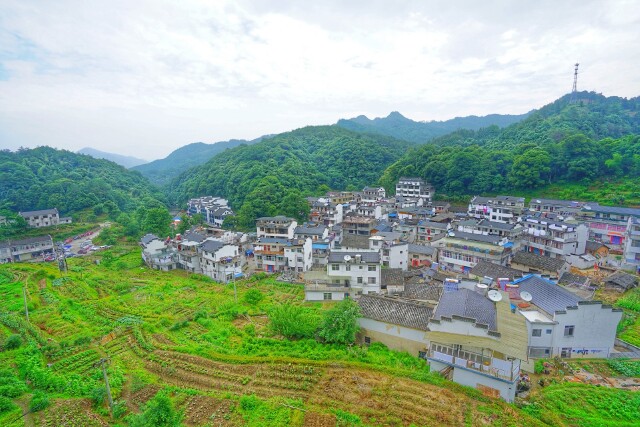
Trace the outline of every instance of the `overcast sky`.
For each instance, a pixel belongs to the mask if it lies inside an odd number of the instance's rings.
[[[397,111],[414,120],[442,120],[464,115],[520,114],[553,101],[572,89],[574,62],[580,62],[578,89],[625,97],[640,96],[640,4],[636,1],[451,1],[237,1],[165,1],[57,1],[0,0],[0,149],[46,145],[75,151],[86,146],[150,160],[163,157],[182,145],[198,141],[209,143],[234,138],[252,139],[264,134],[279,133],[307,125],[326,124],[363,114],[371,118]]]

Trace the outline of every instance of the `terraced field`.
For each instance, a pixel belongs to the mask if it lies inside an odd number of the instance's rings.
[[[0,413],[0,426],[82,426],[127,425],[159,392],[168,394],[177,411],[182,411],[182,424],[190,426],[324,426],[367,425],[377,426],[544,425],[539,419],[511,405],[479,395],[478,391],[456,385],[431,373],[423,360],[376,345],[366,348],[322,344],[312,339],[288,340],[271,331],[268,314],[272,306],[288,302],[304,304],[301,286],[280,283],[268,278],[238,282],[236,303],[232,285],[221,285],[203,277],[182,272],[159,273],[140,266],[139,253],[122,251],[118,269],[92,265],[87,260],[70,260],[77,269],[61,281],[59,272],[46,265],[0,265],[0,348],[14,335],[19,335],[21,346],[0,352],[0,397],[4,380],[22,386],[10,399],[16,405]],[[105,397],[102,372],[98,361],[104,358],[116,407],[111,419]],[[48,397],[48,407],[27,415],[31,395]],[[260,291],[264,298],[258,303],[248,303],[243,296],[251,289]],[[22,287],[27,285],[30,323],[23,316]],[[320,313],[326,308],[318,304],[308,307]]]

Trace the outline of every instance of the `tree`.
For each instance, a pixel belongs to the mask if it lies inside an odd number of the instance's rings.
[[[269,312],[270,326],[276,332],[288,338],[312,338],[318,327],[319,319],[310,309],[302,306],[286,303],[281,305],[273,307]]]
[[[145,409],[143,413],[128,417],[129,425],[133,427],[177,427],[181,425],[181,421],[183,416],[182,412],[176,411],[171,400],[166,393],[161,391],[145,405]]]
[[[509,179],[513,185],[519,188],[534,188],[544,184],[549,175],[551,159],[547,152],[540,148],[533,148],[516,157],[509,175]]]
[[[337,304],[329,310],[325,312],[321,326],[318,335],[327,342],[346,345],[354,343],[359,328],[357,320],[360,316],[360,308],[354,300],[347,298]]]

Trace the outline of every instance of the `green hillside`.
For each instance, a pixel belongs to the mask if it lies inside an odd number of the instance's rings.
[[[443,121],[417,122],[407,118],[397,112],[392,112],[386,117],[382,118],[368,119],[365,115],[350,119],[342,119],[337,122],[337,126],[357,132],[371,133],[385,135],[416,143],[424,143],[435,138],[461,129],[476,130],[492,126],[505,127],[518,122],[527,117],[530,113],[518,115],[504,115],[494,114],[481,117],[476,116],[458,117],[449,120]]]
[[[138,173],[130,171],[121,166],[109,161],[48,147],[39,147],[34,149],[21,149],[15,152],[7,151],[0,151],[0,210],[4,209],[16,212],[52,208],[57,208],[61,214],[66,215],[111,202],[121,211],[131,211],[148,199],[162,199],[163,195]]]
[[[279,135],[250,146],[242,146],[222,152],[205,164],[185,172],[170,184],[168,192],[171,203],[181,204],[191,197],[209,194],[227,198],[237,213],[241,226],[251,227],[255,218],[267,215],[283,214],[298,217],[305,217],[307,206],[303,196],[320,193],[329,189],[362,188],[377,182],[384,168],[398,159],[412,144],[384,136],[358,134],[335,126],[307,127]]]
[[[203,164],[216,155],[228,149],[236,147],[244,144],[251,145],[256,143],[267,137],[263,137],[250,141],[233,139],[228,141],[224,141],[211,144],[199,142],[186,145],[174,151],[165,158],[157,160],[131,168],[139,172],[153,183],[159,186],[164,186],[183,172],[193,167]]]
[[[503,129],[492,127],[475,131],[459,131],[436,139],[430,144],[414,147],[383,173],[380,183],[392,191],[397,178],[404,175],[419,176],[435,185],[439,192],[452,196],[511,191],[534,191],[553,184],[588,184],[610,179],[630,179],[640,176],[640,98],[625,99],[581,92],[576,103],[570,103],[568,95],[542,108],[523,121]]]

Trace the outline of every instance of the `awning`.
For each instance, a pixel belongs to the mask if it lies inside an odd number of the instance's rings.
[[[328,243],[313,243],[312,245],[312,249],[328,249],[329,245]]]

